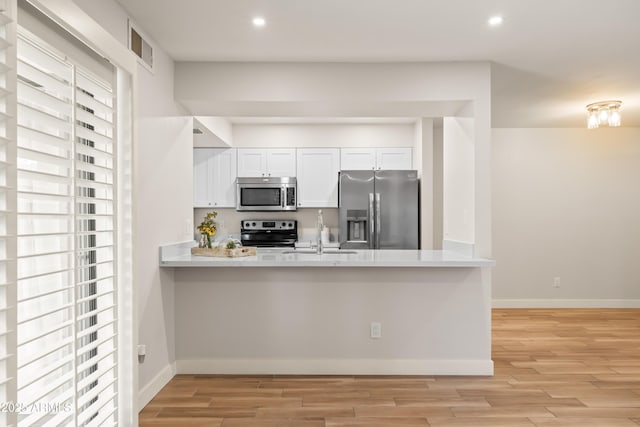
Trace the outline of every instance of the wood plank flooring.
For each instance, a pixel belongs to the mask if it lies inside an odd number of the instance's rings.
[[[550,426],[640,426],[640,309],[493,309],[493,357],[496,374],[492,377],[396,377],[336,376],[206,376],[178,375],[140,412],[140,426],[283,427],[334,427],[357,426],[375,427],[454,426]]]

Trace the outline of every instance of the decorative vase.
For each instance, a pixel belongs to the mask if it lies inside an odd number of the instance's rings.
[[[198,247],[201,248],[211,248],[212,246],[211,237],[212,236],[207,233],[201,233],[199,242]]]

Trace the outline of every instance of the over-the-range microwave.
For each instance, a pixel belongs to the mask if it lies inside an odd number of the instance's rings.
[[[296,196],[297,190],[295,177],[238,177],[236,180],[237,194],[237,211],[295,211],[297,205]]]

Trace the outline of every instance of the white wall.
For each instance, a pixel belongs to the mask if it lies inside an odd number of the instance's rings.
[[[475,228],[475,205],[476,201],[475,186],[475,154],[474,131],[474,120],[469,118],[445,117],[443,121],[443,234],[445,241],[461,242],[472,244],[476,241]]]
[[[433,249],[438,250],[442,249],[443,245],[443,178],[443,155],[443,129],[440,122],[438,125],[434,124],[433,143],[433,209],[432,213],[433,217]]]
[[[194,133],[193,138],[193,147],[211,147],[226,148],[233,145],[232,124],[225,118],[221,117],[201,116],[194,117],[194,129],[198,129],[203,133],[199,134]]]
[[[434,249],[434,195],[437,190],[435,187],[434,173],[436,165],[434,163],[434,119],[421,118],[415,125],[415,145],[413,163],[419,172],[420,182],[420,249]]]
[[[353,123],[349,124],[233,124],[233,146],[238,147],[385,147],[411,147],[415,146],[414,133],[414,124],[394,124]]]
[[[173,99],[173,61],[159,50],[154,49],[154,75],[139,65],[137,98],[138,136],[134,154],[135,160],[134,206],[135,260],[134,280],[138,287],[139,342],[146,345],[147,351],[145,362],[139,366],[139,383],[142,390],[152,382],[157,375],[165,371],[175,360],[175,335],[174,280],[172,271],[158,268],[157,247],[168,242],[184,241],[191,237],[192,221],[192,119],[182,116]]]
[[[497,262],[493,276],[493,297],[497,306],[640,306],[640,141],[640,128],[623,128],[580,129],[492,129],[493,156],[492,168],[494,257]],[[554,277],[560,277],[560,288],[552,287]]]
[[[134,283],[137,288],[138,332],[139,342],[147,346],[147,355],[144,364],[139,365],[139,386],[145,396],[153,395],[171,376],[171,367],[175,361],[175,336],[174,279],[172,270],[159,270],[157,246],[168,242],[183,241],[192,238],[192,119],[186,117],[173,99],[174,71],[174,61],[156,46],[154,50],[154,69],[152,74],[144,66],[138,65],[134,96],[136,137],[134,143]],[[124,45],[127,41],[127,15],[115,1],[104,1],[74,0],[81,7]]]
[[[471,373],[485,375],[491,373],[490,318],[490,286],[483,276],[485,268],[270,268],[176,268],[177,356],[178,373],[337,374],[405,374],[428,373],[455,374]],[[368,336],[372,320],[382,324],[382,337],[374,340]]]

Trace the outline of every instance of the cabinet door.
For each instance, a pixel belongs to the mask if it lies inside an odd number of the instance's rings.
[[[329,148],[325,149],[297,149],[297,173],[298,207],[338,207],[338,174],[340,170],[340,153],[338,148]]]
[[[194,207],[210,207],[213,203],[213,198],[211,180],[211,162],[213,155],[213,149],[203,148],[195,148],[193,151],[193,203]]]
[[[270,149],[266,151],[267,159],[267,176],[278,177],[296,177],[296,149]]]
[[[340,150],[340,164],[342,170],[371,170],[375,168],[376,156],[375,148],[344,148]]]
[[[236,183],[237,158],[235,149],[213,149],[214,153],[212,157],[211,168],[211,173],[212,177],[211,182],[213,189],[213,207],[225,207],[236,208]]]
[[[262,149],[237,149],[237,176],[242,177],[260,177],[265,176],[267,168],[267,161],[266,150]]]
[[[376,169],[397,170],[403,170],[412,169],[412,148],[378,148],[376,151]]]

